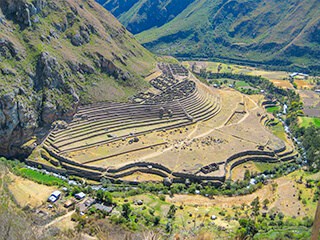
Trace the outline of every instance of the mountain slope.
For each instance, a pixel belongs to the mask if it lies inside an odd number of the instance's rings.
[[[117,100],[126,100],[128,96],[147,86],[142,77],[149,74],[155,65],[154,56],[144,49],[124,27],[109,13],[93,1],[59,0],[1,0],[0,5],[0,147],[0,154],[8,156],[22,154],[20,146],[33,136],[45,133],[44,129],[57,119],[65,119],[72,115],[79,104],[91,102]],[[27,147],[26,152],[30,151]]]
[[[154,27],[159,27],[173,19],[185,9],[188,5],[195,0],[183,0],[185,1],[177,0],[95,0],[101,4],[113,14],[126,26],[128,30],[134,34],[136,34]]]
[[[215,1],[207,0],[200,0],[193,3],[171,22],[157,29],[152,29],[138,35],[138,39],[148,47],[158,53],[172,53],[177,56],[192,57],[218,57],[245,60],[269,62],[275,64],[289,65],[293,62],[300,66],[307,65],[320,66],[318,57],[320,52],[319,40],[320,14],[320,3],[316,0],[305,1],[297,0],[288,1],[264,0]]]
[[[244,61],[288,66],[294,64],[303,68],[307,66],[312,70],[319,70],[319,57],[320,53],[319,40],[320,32],[320,2],[316,0],[305,1],[301,0],[280,1],[276,0],[194,0],[186,4],[183,9],[179,9],[173,19],[166,23],[158,25],[154,24],[147,30],[137,34],[138,40],[151,50],[160,54],[168,54],[180,57],[193,58],[223,58]],[[158,16],[157,11],[153,8],[147,9],[143,4],[138,7],[136,3],[129,10],[123,9],[118,17],[129,29],[133,29],[132,25],[139,26],[140,22],[133,21],[137,15],[129,12],[139,12],[139,16]],[[124,0],[112,0],[115,7],[115,2],[119,3]],[[164,1],[153,1],[159,4]],[[121,9],[121,3],[116,10]],[[140,3],[149,1],[139,1]]]
[[[299,65],[319,65],[318,57],[320,52],[319,42],[318,42],[320,18],[319,1],[315,0],[306,1],[296,0],[289,1],[263,0],[219,1],[201,0],[193,3],[175,19],[163,27],[145,32],[138,35],[138,39],[148,47],[157,52],[166,54],[170,52],[177,56],[194,57],[221,57],[246,60],[269,62],[276,64],[280,64],[289,65],[293,62]],[[173,42],[168,47],[167,42]]]

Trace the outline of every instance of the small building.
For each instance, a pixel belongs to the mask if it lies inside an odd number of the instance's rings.
[[[86,197],[86,194],[82,192],[75,194],[75,198],[78,200],[82,200],[83,199]]]
[[[94,207],[98,210],[108,213],[111,213],[113,209],[113,207],[111,206],[107,206],[100,204],[95,204]]]
[[[96,201],[96,200],[92,198],[88,198],[85,202],[86,203],[84,203],[86,207],[89,207],[93,205]]]
[[[136,205],[143,205],[143,200],[135,200],[134,203]]]
[[[211,220],[216,220],[218,218],[214,215],[212,215],[211,218]]]
[[[75,201],[70,199],[68,200],[64,203],[64,207],[66,208],[70,208],[71,206],[75,205]]]
[[[293,78],[299,74],[296,72],[289,74],[289,77],[292,78]]]
[[[298,78],[302,78],[306,80],[308,79],[309,75],[307,74],[297,72],[293,72],[295,73],[289,74],[290,79],[293,79],[297,77]]]
[[[48,202],[54,203],[55,202],[60,198],[61,194],[61,192],[57,190],[53,192],[48,199]]]

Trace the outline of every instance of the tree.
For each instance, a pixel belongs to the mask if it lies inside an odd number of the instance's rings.
[[[125,203],[127,204],[123,204],[122,207],[122,216],[127,219],[128,219],[132,211],[132,210],[129,203]]]
[[[263,208],[265,209],[269,208],[266,206],[271,202],[267,199],[264,199],[263,204]]]
[[[240,239],[247,239],[246,237],[248,236],[253,237],[258,231],[255,225],[255,222],[251,219],[240,219],[239,222],[240,226],[239,233],[240,233],[242,238]],[[244,230],[245,228],[245,232]]]
[[[244,174],[244,178],[245,182],[246,180],[250,180],[251,176],[250,171],[247,169],[246,169]]]
[[[250,206],[251,204],[253,214],[256,216],[260,215],[259,214],[260,206],[259,197],[257,197],[251,202]]]
[[[112,196],[110,192],[106,192],[100,189],[100,190],[97,191],[96,196],[97,200],[106,204],[107,205],[111,205],[113,202]]]
[[[159,224],[161,219],[160,216],[156,216],[154,219],[154,226],[160,225]]]
[[[175,205],[171,205],[169,210],[167,214],[167,218],[174,219],[175,215],[177,209],[176,209]]]
[[[169,222],[167,222],[166,227],[166,232],[171,233],[172,231],[172,224],[169,220]]]

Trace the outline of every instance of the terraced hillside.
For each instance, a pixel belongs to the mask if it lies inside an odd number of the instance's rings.
[[[284,142],[270,133],[264,125],[269,118],[267,113],[252,99],[233,90],[224,90],[214,89],[200,82],[195,78],[182,66],[175,64],[158,64],[158,71],[163,74],[150,80],[151,87],[147,92],[139,93],[131,98],[131,103],[98,103],[79,107],[71,122],[67,123],[59,121],[54,124],[52,130],[45,140],[33,153],[28,159],[28,163],[36,166],[40,165],[51,170],[98,180],[102,178],[133,182],[138,182],[142,179],[152,180],[166,178],[176,182],[184,182],[187,178],[193,181],[201,181],[206,180],[218,185],[230,176],[232,169],[236,166],[247,161],[279,162],[293,160],[298,154],[294,152],[291,141]]]

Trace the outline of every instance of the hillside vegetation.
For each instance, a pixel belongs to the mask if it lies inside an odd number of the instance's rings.
[[[128,30],[134,34],[136,34],[154,27],[159,27],[172,20],[184,10],[188,5],[195,0],[183,0],[185,1],[177,0],[120,0],[95,0],[101,4],[110,11],[126,26]]]
[[[295,66],[296,70],[313,71],[319,71],[319,57],[320,49],[319,45],[320,7],[319,1],[315,0],[306,1],[298,0],[287,1],[265,0],[193,0],[189,4],[184,3],[184,10],[180,9],[181,5],[174,5],[166,12],[174,12],[173,7],[179,7],[175,14],[169,14],[173,19],[167,18],[167,24],[155,20],[162,15],[160,10],[164,1],[151,1],[158,7],[150,7],[149,1],[140,1],[127,10],[125,8],[121,11],[122,1],[113,1],[112,8],[109,3],[103,6],[116,13],[122,13],[117,16],[133,33],[140,32],[137,36],[141,43],[152,51],[161,54],[167,54],[187,58],[217,58],[255,64],[259,63],[275,65]],[[150,27],[144,23],[154,22]]]
[[[128,96],[148,86],[143,79],[155,66],[154,56],[142,47],[126,29],[109,13],[98,4],[93,1],[57,0],[42,0],[38,1],[24,0],[2,0],[0,4],[0,140],[1,144],[0,149],[1,154],[9,156],[24,153],[20,146],[25,142],[41,127],[49,126],[55,119],[67,118],[72,115],[79,104],[101,101],[126,101]]]

